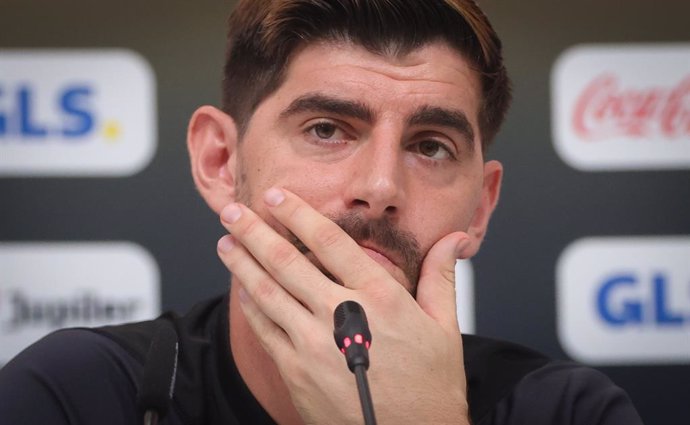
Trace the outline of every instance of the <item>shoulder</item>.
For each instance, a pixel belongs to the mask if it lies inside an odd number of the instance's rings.
[[[106,424],[129,423],[136,421],[136,410],[108,409],[108,406],[135,405],[136,378],[141,372],[141,366],[124,349],[107,337],[86,329],[70,329],[55,332],[45,337],[25,350],[0,370],[0,399],[7,401],[0,408],[0,419],[20,419],[25,423],[87,423],[91,420]]]
[[[520,345],[473,335],[463,335],[464,358],[468,388],[468,401],[470,406],[472,418],[475,423],[494,409],[497,403],[509,395],[523,378],[533,371],[538,369],[550,361],[547,357],[535,351]]]
[[[111,369],[103,369],[103,365],[115,365],[117,370],[129,374],[136,369],[137,364],[121,346],[105,336],[90,329],[75,328],[56,331],[43,338],[26,349],[2,369],[3,374],[21,370],[36,374],[49,373],[56,376],[67,375],[71,378],[80,378],[76,374],[82,375]]]
[[[510,415],[512,422],[499,421],[494,423],[522,423],[526,421],[533,424],[632,425],[643,424],[627,394],[602,373],[592,368],[570,362],[553,361],[528,374],[518,383],[512,393],[499,404],[493,414],[497,417]]]
[[[602,373],[592,368],[571,362],[555,361],[533,350],[514,344],[477,337],[469,337],[469,359],[466,363],[470,393],[472,384],[471,379],[478,383],[477,404],[481,410],[472,415],[475,423],[483,425],[508,425],[529,423],[533,425],[549,424],[616,425],[636,425],[642,423],[627,394]]]
[[[45,337],[22,352],[0,370],[0,423],[90,424],[97,423],[101,425],[138,423],[141,419],[141,412],[137,405],[137,397],[143,384],[154,382],[157,390],[161,388],[168,394],[171,385],[175,385],[175,398],[166,420],[170,423],[204,423],[188,419],[189,415],[202,415],[204,411],[203,391],[198,391],[205,386],[203,370],[215,368],[214,351],[220,343],[215,340],[226,334],[227,323],[227,297],[220,296],[196,305],[183,317],[168,312],[155,320],[89,329],[84,328],[61,330]],[[157,338],[162,327],[173,329],[173,337],[164,339]],[[152,346],[157,344],[161,346],[155,361],[149,361]],[[167,387],[158,386],[164,381]]]

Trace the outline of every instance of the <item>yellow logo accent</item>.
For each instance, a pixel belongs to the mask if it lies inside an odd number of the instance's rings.
[[[103,128],[103,135],[107,142],[116,142],[121,135],[122,131],[120,124],[116,121],[112,120],[109,120],[104,123]]]

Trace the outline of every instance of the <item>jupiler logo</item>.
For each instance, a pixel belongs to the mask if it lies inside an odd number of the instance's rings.
[[[102,297],[94,293],[86,292],[79,294],[68,294],[58,297],[41,297],[21,291],[9,291],[1,295],[5,300],[5,306],[9,311],[1,316],[7,318],[1,325],[5,332],[16,332],[28,328],[58,329],[70,325],[76,325],[85,326],[104,323],[112,323],[128,321],[135,318],[140,301],[134,297],[119,299]]]

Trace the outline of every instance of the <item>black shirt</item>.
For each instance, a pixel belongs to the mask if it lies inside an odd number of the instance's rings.
[[[91,329],[80,328],[57,331],[28,348],[0,370],[0,424],[80,424],[119,425],[142,423],[143,412],[137,405],[137,393],[146,364],[147,353],[157,326],[164,322],[173,326],[179,338],[179,351],[173,396],[168,413],[161,424],[180,425],[248,424],[259,425],[275,423],[252,395],[235,368],[229,344],[228,299],[227,295],[197,305],[187,314],[181,317],[168,313],[152,321]],[[471,421],[476,425],[608,424],[634,425],[642,423],[626,394],[602,374],[592,369],[572,363],[553,361],[536,352],[517,345],[464,334],[463,339]]]

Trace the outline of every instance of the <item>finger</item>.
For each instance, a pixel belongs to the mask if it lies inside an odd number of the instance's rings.
[[[386,270],[364,252],[362,247],[356,242],[335,223],[317,211],[296,195],[284,189],[272,188],[265,193],[264,200],[272,215],[298,237],[318,259],[323,266],[343,283],[345,287],[353,289],[360,289],[374,282],[384,282],[390,280],[390,276]]]
[[[461,256],[464,249],[470,244],[470,240],[465,232],[457,232],[446,236],[432,246],[423,263],[417,290],[417,301],[420,307],[447,330],[457,332],[458,328],[457,319],[457,308],[455,292],[455,262]]]
[[[259,308],[268,318],[287,333],[291,339],[299,337],[309,326],[310,312],[275,281],[233,236],[227,235],[221,238],[218,243],[218,254],[222,261],[233,274],[233,284],[240,283]]]
[[[238,285],[238,295],[241,309],[250,327],[254,332],[263,347],[277,363],[283,358],[294,352],[294,346],[290,338],[282,328],[277,325],[266,315],[262,311],[239,281],[235,281],[232,285]]]
[[[230,204],[224,208],[221,214],[221,222],[255,259],[270,276],[293,296],[305,305],[316,314],[331,314],[329,305],[327,313],[324,300],[335,299],[335,294],[340,288],[332,282],[307,259],[293,244],[289,242],[255,213],[244,205],[238,204]]]

